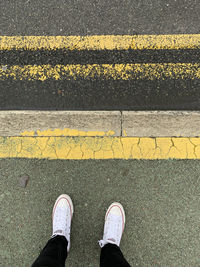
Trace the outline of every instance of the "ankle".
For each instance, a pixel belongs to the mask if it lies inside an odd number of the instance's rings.
[[[99,240],[98,242],[100,247],[103,248],[105,245],[110,244],[117,245],[119,247],[117,243],[111,240]]]

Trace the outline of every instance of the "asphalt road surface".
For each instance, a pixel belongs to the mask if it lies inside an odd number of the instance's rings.
[[[119,34],[174,34],[189,33],[194,34],[199,33],[200,17],[200,5],[198,0],[143,0],[139,1],[135,0],[125,0],[127,1],[113,0],[109,1],[103,0],[96,0],[92,1],[86,0],[50,0],[37,0],[33,1],[29,0],[21,0],[17,1],[9,0],[1,0],[0,7],[0,35],[81,35],[112,34],[116,35]]]
[[[9,77],[0,77],[0,110],[19,109],[64,110],[200,110],[200,80],[199,49],[176,50],[126,51],[78,51],[68,52],[64,50],[48,51],[37,50],[32,52],[23,50],[0,51],[0,74],[4,73],[6,68],[17,66],[50,64],[52,66],[59,64],[127,64],[131,63],[136,64],[155,63],[168,64],[199,64],[192,67],[196,70],[196,77],[181,77],[182,69],[177,77],[164,77],[163,79],[137,78],[131,80],[115,79],[106,79],[102,77],[93,77],[93,79],[80,78],[74,79],[63,79],[57,80],[50,78],[45,81],[41,81],[36,78],[31,80],[21,78],[13,79],[12,73]],[[0,35],[10,35],[83,35],[134,34],[138,35],[149,34],[198,34],[200,22],[200,1],[185,1],[181,0],[165,1],[158,0],[128,1],[66,1],[62,0],[56,1],[11,1],[3,0],[0,4]]]

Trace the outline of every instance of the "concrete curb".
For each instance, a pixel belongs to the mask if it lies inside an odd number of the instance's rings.
[[[121,112],[117,111],[31,111],[26,110],[22,111],[0,111],[0,136],[121,136]]]
[[[123,136],[142,137],[195,137],[200,136],[200,112],[196,111],[122,111],[122,130]]]
[[[200,112],[194,111],[129,111],[46,111],[16,111],[0,111],[0,136],[106,136],[151,137],[196,137],[200,136]]]
[[[94,159],[147,159],[151,160],[160,159],[200,159],[200,138],[198,137],[200,132],[200,112],[161,111],[147,112],[139,111],[135,112],[105,111],[2,111],[0,114],[0,158],[26,158],[75,160]]]

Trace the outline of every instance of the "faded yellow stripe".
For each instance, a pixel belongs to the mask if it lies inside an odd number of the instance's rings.
[[[73,160],[96,159],[147,159],[151,160],[156,159],[200,159],[200,138],[154,138],[120,137],[0,137],[0,158],[35,158],[42,159],[46,158],[51,159],[66,159]]]
[[[65,128],[63,129],[49,129],[45,130],[27,131],[20,133],[21,136],[46,136],[44,137],[51,136],[51,137],[54,136],[111,136],[115,135],[115,132],[111,130],[107,131],[108,132],[102,131],[83,131],[75,129]]]
[[[22,49],[29,50],[33,50],[44,49],[48,50],[53,49],[84,50],[113,50],[142,49],[193,49],[200,48],[200,34],[182,34],[180,35],[109,35],[81,36],[0,36],[0,50]]]
[[[5,80],[9,78],[16,80],[27,80],[32,81],[36,80],[43,81],[50,79],[58,80],[67,79],[65,80],[88,79],[100,78],[105,79],[123,80],[138,79],[146,79],[151,80],[158,79],[160,80],[169,78],[170,79],[200,79],[200,63],[191,64],[193,63],[146,63],[144,64],[95,64],[79,65],[81,64],[73,65],[58,65],[54,66],[48,65],[34,65],[18,66],[18,65],[7,67],[0,68],[0,80]]]

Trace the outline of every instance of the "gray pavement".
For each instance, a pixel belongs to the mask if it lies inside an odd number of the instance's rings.
[[[166,160],[160,161],[110,160],[102,161],[98,160],[72,161],[58,161],[18,159],[1,159],[0,164],[1,173],[0,186],[1,218],[0,223],[0,267],[29,267],[51,235],[51,213],[54,202],[59,194],[68,193],[73,199],[75,210],[72,227],[72,242],[71,249],[66,266],[99,266],[99,259],[100,249],[97,242],[102,236],[105,211],[112,201],[118,201],[122,203],[126,212],[126,226],[121,244],[121,248],[125,256],[132,266],[200,266],[199,252],[200,248],[200,230],[199,225],[200,215],[199,211],[200,203],[200,181],[199,177],[200,169],[199,161]],[[28,174],[30,178],[26,188],[20,187],[18,182],[20,175]]]
[[[106,34],[162,34],[199,33],[200,17],[200,5],[198,0],[139,0],[128,0],[124,1],[116,0],[96,0],[92,1],[86,0],[49,0],[20,0],[16,1],[10,0],[1,0],[0,7],[0,35],[83,35]]]

